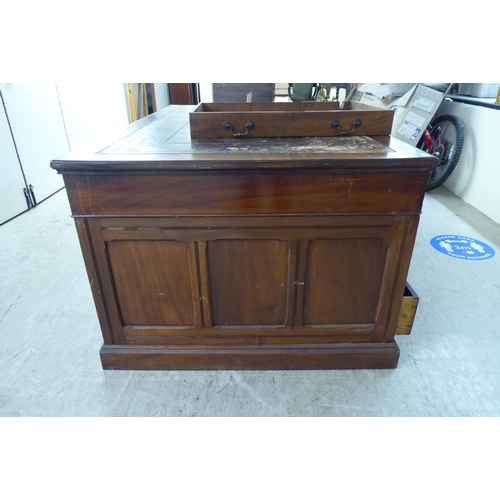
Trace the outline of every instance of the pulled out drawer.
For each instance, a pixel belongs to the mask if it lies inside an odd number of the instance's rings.
[[[419,298],[415,292],[407,282],[406,284],[397,326],[396,335],[410,335],[416,313],[419,300]]]
[[[196,139],[244,137],[329,137],[343,135],[390,135],[395,111],[378,108],[355,102],[347,102],[342,109],[338,102],[320,102],[302,101],[300,102],[244,103],[201,103],[194,111],[189,114],[191,138]]]

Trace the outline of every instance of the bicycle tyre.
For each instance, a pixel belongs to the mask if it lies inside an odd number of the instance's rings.
[[[462,121],[456,115],[443,115],[432,121],[429,127],[431,136],[435,133],[439,133],[438,126],[443,130],[431,151],[426,148],[423,135],[416,147],[433,155],[440,159],[438,165],[431,170],[427,182],[426,191],[430,191],[442,185],[451,175],[455,169],[459,161],[463,148],[465,137],[465,129]],[[450,155],[445,143],[446,142],[452,145],[452,151]],[[444,131],[447,131],[448,138],[443,141]],[[450,142],[449,136],[450,132],[454,142]]]

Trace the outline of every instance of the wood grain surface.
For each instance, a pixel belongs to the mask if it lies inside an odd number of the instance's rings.
[[[396,368],[400,350],[394,341],[428,173],[436,159],[387,136],[277,138],[253,139],[217,139],[198,142],[190,137],[188,118],[193,106],[173,106],[136,123],[110,139],[53,161],[50,165],[63,174],[73,216],[75,220],[104,341],[100,356],[104,369],[279,369]]]

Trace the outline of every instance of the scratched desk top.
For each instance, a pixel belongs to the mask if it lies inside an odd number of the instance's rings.
[[[424,167],[435,162],[435,158],[389,136],[372,137],[364,136],[263,138],[191,139],[189,123],[189,113],[195,106],[168,106],[162,110],[130,125],[123,130],[52,161],[50,166],[62,173],[74,170],[151,169],[229,168],[229,166],[259,168],[301,168],[308,166],[322,168],[337,168],[388,167],[403,166]]]

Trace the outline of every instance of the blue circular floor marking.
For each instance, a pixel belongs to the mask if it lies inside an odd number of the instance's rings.
[[[485,260],[491,258],[496,254],[493,248],[487,244],[473,238],[455,235],[441,235],[435,237],[430,240],[431,245],[437,250],[444,254],[449,256],[466,260]]]

